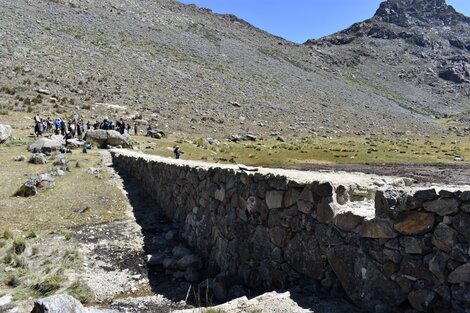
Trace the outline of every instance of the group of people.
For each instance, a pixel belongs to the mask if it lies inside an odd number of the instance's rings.
[[[69,139],[76,138],[83,139],[85,132],[93,127],[93,129],[115,130],[123,134],[127,133],[131,136],[131,125],[127,123],[122,118],[114,122],[106,117],[102,122],[96,121],[92,124],[89,120],[85,123],[83,119],[79,119],[77,114],[75,113],[72,119],[67,120],[59,117],[52,121],[51,117],[43,118],[39,117],[36,113],[34,117],[34,124],[35,122],[34,131],[35,135],[39,137],[46,133],[53,133],[64,136],[64,138]],[[138,127],[137,123],[134,123],[134,134],[138,135]]]
[[[122,118],[114,123],[113,121],[107,118],[106,118],[101,122],[100,123],[97,119],[93,125],[94,130],[100,129],[109,130],[114,130],[118,131],[122,134],[126,133],[127,132],[130,136],[131,134],[131,128],[132,128],[130,124],[125,122]],[[136,122],[134,122],[134,134],[137,135],[138,133],[138,126]]]
[[[125,122],[123,118],[121,118],[114,123],[111,119],[106,118],[101,122],[97,120],[93,124],[89,121],[84,123],[83,119],[79,119],[77,114],[75,113],[72,119],[66,120],[59,117],[53,120],[49,117],[45,118],[41,118],[36,114],[34,117],[35,126],[34,127],[34,132],[37,137],[41,136],[45,133],[51,133],[53,132],[57,135],[62,135],[66,141],[74,138],[83,139],[85,133],[85,129],[90,130],[93,126],[93,129],[115,130],[123,134],[127,133],[127,134],[131,135],[131,125]],[[176,146],[173,151],[177,160],[181,157],[182,152],[179,146]],[[138,126],[136,122],[134,122],[134,134],[138,135]],[[150,125],[147,129],[147,136],[152,135],[152,128]]]
[[[34,127],[34,132],[36,136],[41,136],[46,133],[51,133],[53,132],[57,135],[61,135],[65,137],[75,138],[76,137],[81,139],[85,133],[85,125],[83,119],[74,118],[67,121],[58,117],[54,120],[51,119],[51,117],[46,118],[42,118],[35,114],[34,119],[35,126]],[[86,126],[88,130],[91,126],[89,121]]]

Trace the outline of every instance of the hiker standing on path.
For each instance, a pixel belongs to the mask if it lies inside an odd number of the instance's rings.
[[[138,126],[136,122],[134,122],[134,134],[137,135],[138,133]]]
[[[182,152],[181,151],[179,146],[177,145],[174,149],[175,158],[178,159],[180,159],[180,156]]]

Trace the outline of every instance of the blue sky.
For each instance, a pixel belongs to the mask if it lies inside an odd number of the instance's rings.
[[[209,8],[218,13],[231,13],[272,34],[277,35],[295,42],[302,43],[311,38],[319,38],[346,28],[356,22],[372,17],[382,0],[179,0],[187,4],[193,3],[201,7]],[[447,0],[447,3],[452,5],[460,12],[470,17],[470,0]]]

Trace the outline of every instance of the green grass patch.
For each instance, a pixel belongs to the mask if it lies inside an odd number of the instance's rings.
[[[182,159],[205,160],[210,162],[235,163],[258,166],[279,167],[289,167],[299,164],[321,163],[352,164],[381,163],[392,164],[423,164],[456,163],[455,158],[463,158],[467,163],[470,159],[470,140],[465,138],[428,139],[422,138],[403,138],[359,137],[329,139],[325,138],[304,138],[289,142],[280,142],[272,140],[260,140],[256,142],[248,142],[234,143],[222,141],[220,146],[211,146],[205,143],[203,138],[176,138],[168,137],[161,140],[147,138],[140,140],[140,147],[145,153],[158,155],[166,157],[173,157],[172,147],[178,143],[183,151]]]

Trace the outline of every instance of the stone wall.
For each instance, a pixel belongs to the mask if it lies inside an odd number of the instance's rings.
[[[420,312],[470,312],[470,265],[469,261],[470,219],[470,191],[467,186],[458,191],[413,188],[407,179],[394,179],[388,188],[381,179],[372,180],[370,186],[348,183],[322,182],[321,174],[312,175],[312,179],[298,179],[272,175],[268,171],[252,172],[237,170],[235,166],[214,167],[188,162],[146,156],[123,150],[114,150],[112,155],[115,166],[121,171],[125,171],[140,179],[142,185],[155,200],[157,209],[163,210],[167,216],[181,224],[185,231],[185,238],[202,256],[209,268],[209,273],[233,284],[241,284],[249,288],[266,290],[287,288],[308,281],[325,290],[336,290],[340,285],[353,302],[371,312],[399,312],[411,307]]]

